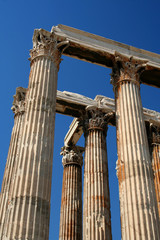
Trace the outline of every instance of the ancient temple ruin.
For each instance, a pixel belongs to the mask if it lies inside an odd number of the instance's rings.
[[[119,191],[122,240],[160,240],[160,113],[142,107],[140,92],[140,84],[146,84],[160,88],[160,55],[123,44],[98,36],[62,25],[51,28],[51,32],[41,29],[35,29],[33,37],[33,48],[30,52],[31,67],[28,88],[17,87],[12,109],[14,113],[14,123],[0,197],[0,240],[49,240],[49,232],[51,185],[55,116],[56,112],[74,117],[64,141],[64,146],[61,151],[63,167],[64,167],[60,221],[59,240],[112,240],[109,185],[108,178],[108,164],[106,144],[107,129],[109,125],[115,126],[117,133],[117,150],[118,154],[117,167],[117,174],[119,185]],[[113,69],[112,70],[111,79],[116,99],[111,99],[104,96],[98,96],[94,99],[68,92],[57,91],[57,77],[62,54]],[[85,139],[85,148],[76,145],[83,132]],[[84,163],[83,206],[82,205],[82,167]],[[84,162],[82,155],[84,151],[85,155]]]

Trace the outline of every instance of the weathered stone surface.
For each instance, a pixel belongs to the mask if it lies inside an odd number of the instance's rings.
[[[89,105],[96,105],[97,107],[97,102],[96,102],[90,98],[88,98],[82,95],[70,92],[62,91],[64,92],[58,91],[57,90],[56,105],[56,112],[59,113],[67,115],[74,117],[80,117],[83,111],[85,111],[85,107]]]
[[[22,137],[22,132],[24,124],[25,110],[25,103],[26,89],[22,88],[23,87],[18,87],[16,90],[16,95],[13,96],[14,98],[12,109],[14,113],[14,126],[12,132],[10,144],[8,154],[7,161],[4,174],[1,191],[0,198],[0,203],[1,201],[0,208],[0,239],[2,239],[5,237],[7,229],[7,224],[10,211],[11,207],[11,197],[16,176],[19,174],[17,170],[18,166],[18,156],[20,144]]]
[[[33,38],[33,50],[30,51],[31,59],[31,67],[29,85],[25,101],[25,116],[17,159],[18,163],[14,182],[10,196],[10,208],[5,227],[5,234],[1,235],[1,239],[31,239],[48,240],[49,234],[50,203],[53,149],[54,131],[56,100],[57,84],[57,77],[62,49],[66,46],[67,42],[63,43],[59,45],[54,37],[54,33],[49,33],[42,29],[38,30],[35,30]],[[14,111],[17,113],[15,106]],[[17,100],[15,98],[15,105]]]
[[[111,111],[115,113],[115,104],[114,99],[99,95],[96,96],[94,100],[86,97],[82,95],[69,92],[63,92],[57,91],[57,93],[56,112],[63,114],[64,114],[75,117],[77,116],[79,117],[85,112],[85,108],[88,106],[92,106],[99,107],[102,111],[108,113],[106,112]],[[65,145],[76,144],[83,133],[83,130],[81,125],[79,125],[79,118],[75,118],[72,122],[67,133],[65,137]],[[149,109],[143,108],[143,113],[145,122],[150,123],[156,124],[156,125],[160,126],[160,113]],[[116,122],[114,117],[113,116],[107,124],[115,126]]]
[[[16,95],[13,96],[14,99],[12,108],[11,108],[13,112],[15,115],[16,116],[18,114],[23,114],[25,111],[25,98],[27,90],[28,89],[26,89],[22,87],[18,87],[16,90]]]
[[[156,194],[157,203],[158,207],[159,215],[160,218],[160,126],[155,125],[152,123],[150,124],[148,124],[147,129],[148,137],[150,148],[151,157],[152,161],[152,165],[154,181],[155,188]]]
[[[84,178],[83,215],[83,240],[112,240],[111,229],[111,225],[110,202],[109,190],[108,169],[107,155],[106,144],[106,138],[107,124],[110,118],[113,117],[113,113],[109,112],[108,114],[104,113],[99,109],[93,106],[87,108],[86,115],[82,121],[85,137],[85,147]]]
[[[122,54],[129,58],[132,56],[134,59],[146,61],[146,65],[147,67],[144,72],[141,76],[141,80],[143,83],[158,87],[160,87],[160,55],[147,51],[130,46],[108,39],[76,29],[67,26],[61,25],[52,28],[58,40],[62,41],[66,39],[66,37],[69,42],[69,47],[62,54],[76,58],[100,65],[105,66],[112,68],[114,64],[115,58],[117,57],[117,53]]]
[[[112,79],[115,88],[116,108],[116,117],[117,137],[118,153],[117,172],[119,183],[120,204],[121,216],[122,240],[134,239],[156,239],[154,240],[160,239],[159,220],[153,177],[148,145],[146,132],[139,89],[140,83],[139,74],[143,71],[146,64],[142,61],[136,61],[136,59],[131,58],[127,58],[122,56],[117,56],[117,60],[113,69]]]
[[[62,240],[82,240],[82,171],[81,166],[82,168],[83,160],[82,153],[84,152],[84,148],[76,146],[64,146],[61,151],[61,155],[63,155],[62,162],[62,163],[64,167],[63,177],[62,196],[61,205],[60,228],[59,239]]]
[[[72,145],[76,145],[76,144],[83,133],[83,129],[81,125],[80,127],[79,120],[76,118],[75,117],[71,124],[69,128],[69,130],[66,135],[64,141],[64,143],[66,146],[69,145],[67,146]]]
[[[122,240],[135,239],[149,239],[160,240],[158,208],[159,202],[159,151],[159,129],[157,134],[153,125],[160,128],[160,114],[156,112],[142,108],[139,90],[141,82],[153,86],[160,87],[160,55],[152,53],[91,34],[65,26],[60,25],[52,28],[51,33],[42,29],[36,29],[33,38],[33,48],[30,52],[31,70],[28,90],[24,101],[26,90],[18,87],[12,109],[15,114],[15,119],[0,198],[0,239],[18,240],[48,240],[49,232],[50,201],[55,113],[56,112],[79,118],[87,112],[83,121],[83,130],[78,120],[74,120],[66,137],[65,144],[75,144],[84,130],[86,143],[85,150],[84,209],[83,223],[84,227],[83,240],[94,239],[98,240],[111,239],[110,207],[108,177],[106,145],[106,133],[108,124],[115,125],[114,113],[116,113],[117,136],[118,150],[117,175],[119,180],[122,232]],[[56,100],[57,77],[62,54],[112,68],[113,72],[112,77],[116,99],[116,110],[113,100],[99,95],[93,100],[75,93],[63,92],[57,92],[57,104]],[[73,150],[64,148],[63,156],[64,172],[60,232],[60,239],[82,239],[81,224],[81,185],[81,168],[82,162]],[[154,175],[154,182],[153,177],[145,128],[144,120],[152,125],[152,150],[153,154],[152,163]]]
[[[86,106],[94,106],[102,109],[103,113],[104,112],[112,111],[115,112],[115,104],[114,99],[109,98],[101,95],[97,95],[94,100],[90,98],[88,98],[82,95],[69,92],[68,91],[66,95],[66,91],[62,92],[61,91],[57,91],[56,104],[56,112],[74,117],[80,117],[85,110]],[[160,125],[160,113],[149,109],[143,108],[144,119],[146,122],[155,123],[156,125]],[[114,125],[116,124],[113,122],[109,122],[109,124]]]

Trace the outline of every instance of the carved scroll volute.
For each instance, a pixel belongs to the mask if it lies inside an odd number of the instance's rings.
[[[63,41],[59,41],[55,35],[54,31],[53,33],[52,31],[51,33],[45,30],[41,29],[35,29],[34,31],[33,40],[33,48],[34,49],[30,50],[30,54],[31,58],[30,57],[31,63],[36,58],[41,56],[45,56],[49,58],[54,62],[57,67],[57,69],[59,69],[59,65],[62,59],[61,60],[61,55],[66,48],[68,47],[69,43],[69,42],[67,39]]]
[[[27,90],[26,88],[19,87],[16,89],[16,93],[13,97],[14,99],[12,108],[11,108],[13,112],[15,115],[16,117],[19,114],[23,114],[25,111],[25,98]]]

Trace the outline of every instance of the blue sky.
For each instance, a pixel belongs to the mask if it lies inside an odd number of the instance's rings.
[[[62,24],[76,28],[124,43],[130,45],[160,54],[160,2],[157,0],[133,0],[109,1],[101,0],[97,1],[93,0],[87,0],[75,1],[71,0],[65,1],[45,0],[47,1],[27,0],[17,0],[13,1],[9,0],[0,0],[0,50],[1,56],[0,60],[1,80],[0,109],[1,109],[0,128],[0,183],[1,185],[13,124],[13,114],[11,108],[16,88],[20,86],[24,87],[28,87],[28,78],[30,70],[29,55],[29,51],[32,47],[32,39],[34,28],[43,28],[50,31],[53,25]],[[103,95],[114,98],[114,94],[110,82],[110,75],[111,70],[109,69],[63,56],[63,60],[60,67],[58,82],[58,90],[65,90],[82,94],[89,97],[93,98],[97,95]],[[59,227],[59,217],[61,196],[62,176],[63,170],[61,162],[60,149],[63,145],[63,139],[73,118],[63,116],[57,114],[56,119],[55,142],[54,146],[53,175],[52,188],[50,234],[50,239],[58,239]],[[107,141],[111,200],[113,240],[120,240],[120,226],[119,211],[118,186],[115,167],[117,158],[116,147],[116,137],[115,128],[109,126]],[[141,85],[141,93],[143,106],[160,112],[159,99],[160,90],[152,87]],[[79,144],[84,145],[83,136]]]

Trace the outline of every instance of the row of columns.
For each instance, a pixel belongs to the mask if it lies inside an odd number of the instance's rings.
[[[7,167],[4,174],[8,176],[3,179],[8,178],[7,183],[4,179],[2,189],[1,198],[5,199],[1,207],[3,214],[1,214],[0,231],[0,239],[26,239],[32,239],[47,240],[49,236],[50,203],[51,191],[52,166],[55,116],[56,99],[57,85],[57,75],[61,58],[61,53],[67,42],[58,45],[53,33],[46,34],[46,31],[42,30],[35,30],[33,38],[33,48],[30,52],[31,69],[29,79],[29,84],[25,98],[25,112],[23,121],[19,122],[19,118],[16,118],[14,128],[12,134],[12,138],[7,161]],[[8,167],[14,160],[16,154],[16,168],[14,174]],[[9,204],[6,200],[7,198],[10,181],[15,181],[10,192],[9,190]],[[3,194],[3,189],[6,188],[6,193]],[[18,131],[20,131],[20,138],[19,140]],[[10,180],[8,175],[11,175],[12,180]],[[17,148],[14,150],[11,148]]]
[[[83,211],[83,239],[105,239],[112,240],[111,229],[110,197],[109,192],[108,167],[106,141],[106,135],[108,122],[113,115],[113,113],[104,113],[95,107],[89,106],[86,110],[86,114],[82,117],[81,122],[85,135],[85,154],[84,177]],[[81,196],[82,190],[82,174],[81,170],[82,164],[82,150],[81,154],[75,145],[62,148],[62,153],[63,157],[62,161],[64,168],[63,179],[61,208],[60,227],[60,232],[59,239],[64,240],[70,239],[78,240],[82,239],[82,200]],[[77,181],[77,175],[78,177],[79,181]],[[76,220],[78,216],[79,221]],[[76,191],[79,190],[79,193]]]
[[[14,108],[15,120],[2,187],[0,198],[1,202],[0,211],[0,239],[30,239],[49,240],[49,226],[53,147],[57,81],[57,75],[62,53],[69,41],[59,42],[53,33],[49,33],[41,29],[34,32],[33,43],[33,50],[31,50],[31,70],[27,92],[20,90],[18,101],[22,110],[16,112],[17,104]],[[159,165],[160,153],[159,142],[152,145],[153,152],[152,161],[150,157],[145,125],[143,115],[140,93],[140,75],[146,67],[146,63],[133,58],[128,58],[116,53],[113,63],[112,81],[115,93],[116,109],[117,144],[118,150],[117,173],[119,182],[122,240],[135,239],[160,239],[158,206],[160,201],[159,190]],[[107,124],[114,113],[105,113],[100,109],[88,107],[81,120],[84,129],[85,141],[84,183],[83,218],[83,240],[89,240],[94,239],[99,240],[112,239],[108,171],[108,165],[106,145]],[[81,173],[83,148],[68,146],[62,150],[64,168],[59,239],[82,239],[82,202],[81,198],[82,180]]]
[[[94,107],[88,107],[82,121],[86,141],[85,152],[85,162],[84,185],[87,191],[84,190],[84,210],[83,214],[84,232],[85,239],[111,239],[111,225],[109,192],[108,179],[108,169],[106,145],[106,139],[107,123],[113,115],[112,113],[103,113],[101,110]],[[64,171],[61,210],[60,233],[59,239],[82,239],[82,195],[81,197],[82,189],[82,154],[85,149],[74,146],[70,146],[62,149]],[[15,141],[19,141],[21,134],[25,110],[25,105],[24,98],[25,100],[26,89],[18,88],[15,95],[12,109],[15,114],[15,122],[13,130],[7,163],[2,186],[1,197],[2,205],[0,207],[8,205],[6,209],[1,215],[2,219],[1,221],[3,234],[5,231],[5,225],[3,220],[6,216],[6,222],[9,215],[10,204],[11,204],[9,197],[12,187],[8,186],[14,183],[14,177],[16,173],[16,166],[14,158],[11,163],[10,156],[16,158],[17,151],[10,153],[11,149],[18,146],[20,144],[14,145]],[[159,133],[160,129],[152,124],[151,123],[148,133],[149,141],[152,148],[153,155],[152,162],[155,179],[155,186],[157,195],[157,202],[159,202],[159,190],[158,192],[159,182],[158,168],[159,160]],[[118,167],[118,175],[119,183],[121,183],[122,173]],[[16,139],[12,140],[16,132]],[[6,204],[2,204],[4,200]],[[10,167],[10,170],[6,170]]]
[[[83,239],[112,239],[111,228],[110,200],[109,191],[108,166],[107,157],[106,138],[107,124],[114,116],[112,112],[104,113],[101,110],[91,106],[86,108],[86,113],[82,121],[85,138],[84,182],[83,203]],[[129,203],[129,196],[124,195],[129,195],[134,194],[141,199],[145,201],[147,200],[142,197],[146,193],[141,191],[141,196],[138,196],[140,190],[138,180],[139,180],[135,173],[131,175],[126,175],[127,170],[125,170],[124,162],[118,158],[117,165],[117,174],[119,182],[121,213],[122,239],[126,239],[126,228],[129,233],[129,239],[146,239],[144,238],[151,239],[150,235],[154,239],[158,239],[158,230],[156,235],[153,229],[151,229],[151,220],[145,230],[151,232],[149,236],[147,232],[143,235],[133,229],[126,226],[128,220],[129,224],[134,222],[134,217],[132,214],[143,214],[144,219],[140,219],[142,222],[137,223],[140,230],[143,230],[144,224],[147,218],[147,214],[142,203],[139,207],[137,203]],[[152,161],[148,164],[152,165],[151,171],[151,175],[154,179],[154,186],[156,193],[158,207],[159,212],[160,195],[159,182],[160,175],[159,171],[160,153],[160,141],[160,127],[153,126],[153,124],[150,124],[150,132],[148,132],[148,136],[149,143],[152,150],[150,158]],[[60,239],[66,240],[67,239],[81,239],[76,234],[71,236],[70,230],[66,227],[71,224],[64,217],[68,212],[69,207],[63,205],[64,191],[64,187],[66,184],[70,185],[73,180],[71,177],[70,184],[66,181],[64,181],[65,177],[63,177],[61,216],[61,223],[63,222],[63,227],[60,223]],[[125,191],[124,187],[128,187],[126,179],[131,182],[132,180],[136,181],[137,187],[136,185],[133,192],[131,188],[132,185],[129,185],[128,189]],[[134,213],[122,208],[133,207]],[[66,235],[61,236],[62,229],[66,231]],[[125,219],[124,213],[127,213],[129,218]],[[73,146],[70,146],[70,151],[73,151]],[[77,182],[81,187],[81,181]],[[155,216],[158,212],[155,209]],[[124,201],[128,201],[125,206]],[[127,147],[124,141],[124,147]],[[137,171],[135,167],[133,171]],[[144,177],[142,181],[146,181]],[[73,214],[71,210],[69,214]],[[73,213],[77,216],[77,212]],[[149,134],[152,134],[152,139]],[[156,200],[155,195],[153,200]],[[67,197],[70,199],[71,195]],[[148,211],[148,204],[146,208]],[[136,198],[132,199],[136,201]],[[62,208],[63,210],[63,216],[62,213]],[[66,222],[64,223],[64,218]],[[137,209],[134,207],[137,206]],[[69,201],[75,200],[73,199]]]

